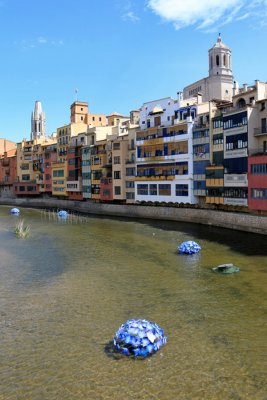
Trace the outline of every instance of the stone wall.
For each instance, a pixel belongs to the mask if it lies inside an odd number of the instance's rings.
[[[65,209],[89,214],[100,215],[117,216],[131,218],[140,218],[164,220],[178,221],[203,224],[237,230],[257,233],[267,235],[267,217],[261,216],[255,216],[247,214],[203,209],[180,208],[164,207],[160,206],[156,207],[151,206],[129,205],[121,205],[85,202],[53,199],[36,199],[20,198],[12,199],[0,198],[0,205],[7,205],[19,207]]]

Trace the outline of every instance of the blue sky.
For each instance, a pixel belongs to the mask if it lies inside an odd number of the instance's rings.
[[[218,33],[221,32],[222,40],[232,49],[233,71],[236,80],[241,84],[245,83],[252,84],[256,78],[267,82],[267,53],[266,49],[267,29],[267,0],[241,1],[237,0],[127,0],[48,0],[41,2],[37,0],[0,0],[0,40],[1,56],[0,71],[1,81],[0,104],[0,136],[17,142],[30,137],[30,120],[35,101],[40,100],[46,115],[47,134],[53,133],[58,127],[69,122],[69,107],[75,99],[75,89],[78,88],[78,100],[89,102],[89,110],[94,113],[110,114],[114,111],[127,115],[133,109],[139,108],[144,102],[170,96],[175,97],[177,92],[187,85],[208,75],[208,50],[216,41]]]

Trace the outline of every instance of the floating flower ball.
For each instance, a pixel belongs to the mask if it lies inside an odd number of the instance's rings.
[[[178,253],[181,254],[193,254],[198,253],[201,249],[200,245],[193,241],[187,241],[182,243],[181,243],[179,247],[178,248]]]
[[[160,349],[165,343],[166,345],[167,338],[164,334],[164,330],[156,324],[146,320],[139,320],[131,319],[125,323],[121,325],[121,326],[116,333],[114,339],[114,344],[115,350],[125,355],[129,356],[142,357],[144,358],[154,353]]]
[[[64,210],[61,210],[57,212],[58,217],[63,218],[67,218],[68,216],[68,212]]]
[[[18,208],[12,208],[10,211],[11,214],[15,215],[19,215],[20,211]]]

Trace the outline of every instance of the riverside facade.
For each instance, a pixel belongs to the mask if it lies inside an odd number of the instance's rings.
[[[241,89],[233,79],[231,67],[231,50],[223,44],[219,35],[216,43],[209,51],[209,76],[188,86],[174,98],[168,97],[147,102],[138,110],[133,110],[129,117],[114,113],[108,116],[101,114],[89,114],[87,102],[75,101],[71,106],[70,123],[58,128],[54,136],[45,136],[45,118],[40,101],[36,102],[32,118],[31,140],[24,139],[10,150],[2,149],[0,161],[0,195],[10,197],[50,197],[80,201],[108,202],[132,204],[139,202],[159,202],[196,205],[207,207],[221,206],[227,209],[237,207],[242,211],[267,212],[267,84],[256,80],[252,86],[244,84]]]

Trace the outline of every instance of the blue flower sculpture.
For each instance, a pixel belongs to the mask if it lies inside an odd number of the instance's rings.
[[[12,208],[10,211],[11,214],[15,215],[19,215],[20,211],[18,208]]]
[[[125,355],[129,356],[142,357],[144,358],[154,353],[158,350],[166,343],[167,339],[162,328],[161,328],[155,323],[150,322],[146,320],[140,320],[131,319],[125,323],[121,325],[121,326],[116,333],[114,339],[114,344],[115,350]]]
[[[68,212],[64,210],[61,210],[57,212],[57,216],[60,218],[67,218],[68,216]]]
[[[200,245],[193,241],[187,241],[182,243],[181,243],[179,247],[178,248],[178,253],[181,254],[193,254],[198,253],[201,249]]]

